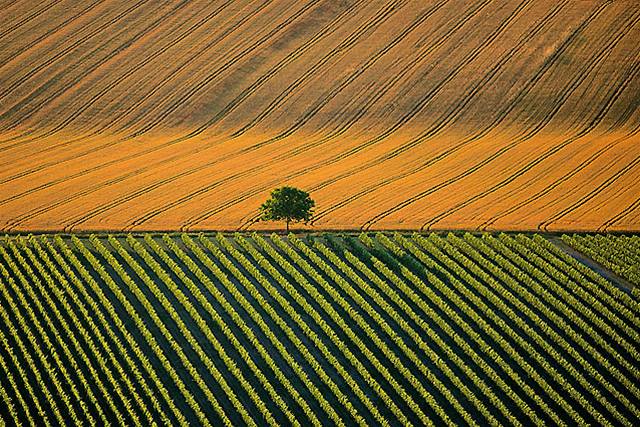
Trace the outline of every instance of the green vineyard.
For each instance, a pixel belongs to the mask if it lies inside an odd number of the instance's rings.
[[[562,248],[567,245],[620,277],[624,283],[640,284],[640,241],[638,237],[577,235],[552,238],[528,234],[324,234],[302,236],[195,234],[5,236],[0,242],[0,422],[30,425],[315,425],[433,425],[437,426],[638,425],[640,413],[640,293],[610,281]]]

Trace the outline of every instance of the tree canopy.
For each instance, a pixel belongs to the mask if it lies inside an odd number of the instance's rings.
[[[260,221],[286,221],[286,227],[288,233],[289,225],[292,221],[298,222],[302,221],[307,222],[312,218],[315,203],[307,192],[293,187],[284,186],[275,189],[270,193],[270,198],[263,203],[260,208]]]

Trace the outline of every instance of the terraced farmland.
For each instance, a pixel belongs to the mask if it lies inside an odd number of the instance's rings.
[[[75,235],[5,236],[0,243],[0,419],[28,424],[225,425],[634,425],[639,418],[640,315],[638,294],[620,289],[539,235],[467,235],[370,234],[340,236],[333,234],[294,236],[160,234],[79,237]],[[623,246],[629,237],[610,238]]]
[[[355,229],[639,230],[640,94],[640,11],[635,0],[478,0],[340,0],[302,0],[149,1],[14,1],[0,2],[0,226],[5,230],[228,230],[254,228],[255,210],[271,189],[285,183],[309,190],[319,206],[314,225],[324,229]]]

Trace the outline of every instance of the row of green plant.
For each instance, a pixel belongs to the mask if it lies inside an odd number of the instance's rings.
[[[5,415],[22,424],[72,425],[272,425],[415,425],[631,425],[639,418],[640,341],[637,297],[613,284],[542,236],[514,235],[363,234],[359,236],[317,235],[304,238],[254,235],[94,236],[87,238],[53,236],[6,237],[0,243],[0,394]],[[628,257],[637,242],[625,236]]]
[[[608,269],[636,285],[633,292],[637,300],[640,293],[637,286],[640,286],[640,237],[636,236],[592,235],[563,235],[562,240],[566,243],[599,263]]]

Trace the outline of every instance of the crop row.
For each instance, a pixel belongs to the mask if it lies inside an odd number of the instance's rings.
[[[574,235],[571,236],[567,235],[562,236],[563,241],[596,261],[620,276],[627,279],[637,286],[640,286],[640,238],[637,236],[626,237],[628,236],[583,235]],[[634,294],[637,294],[637,288],[634,288]]]
[[[637,296],[614,285],[542,236],[453,234],[445,235],[362,234],[358,236],[318,235],[305,236],[191,235],[5,237],[0,243],[0,413],[19,424],[130,425],[352,425],[632,425],[640,416],[639,326]],[[582,245],[609,242],[631,261],[638,246],[637,237],[572,237]]]

